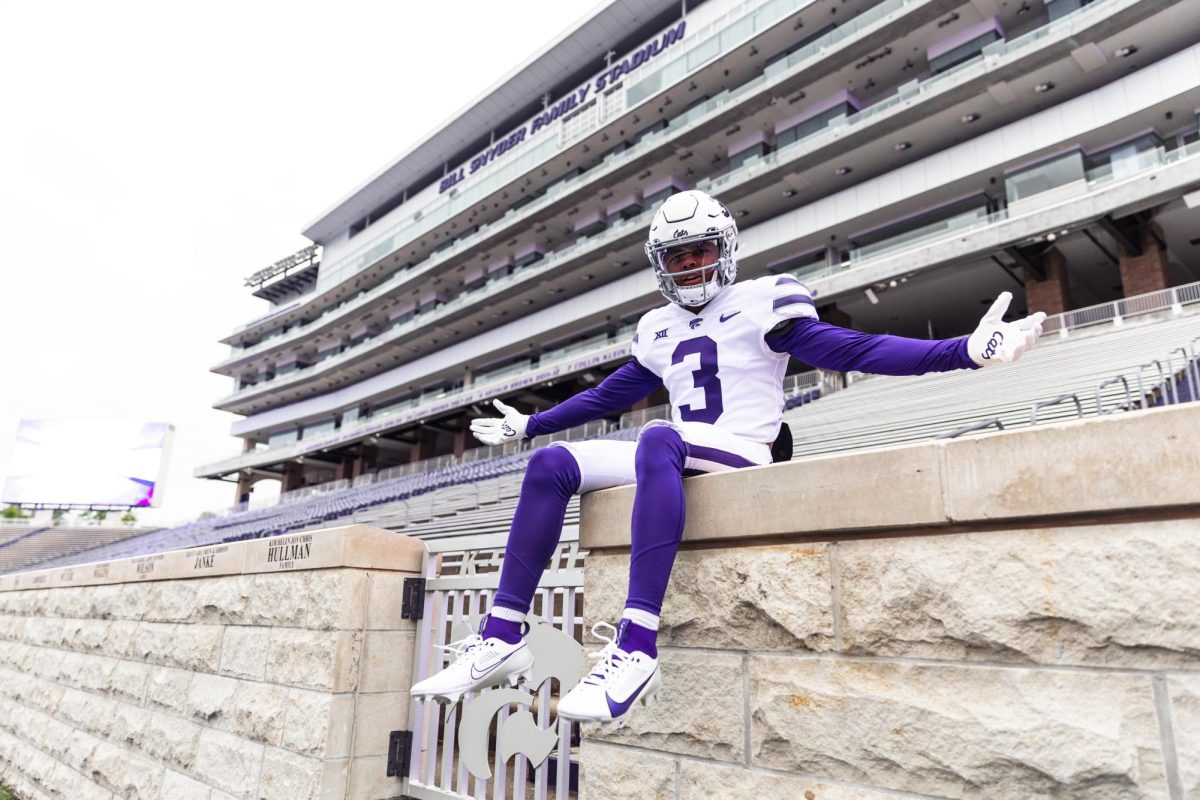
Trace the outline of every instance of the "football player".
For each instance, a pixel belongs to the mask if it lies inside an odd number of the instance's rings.
[[[945,340],[921,340],[856,332],[819,321],[810,290],[793,276],[768,276],[736,284],[737,225],[723,203],[695,189],[673,195],[662,204],[652,221],[645,250],[667,304],[644,314],[633,337],[632,358],[602,382],[548,410],[528,416],[495,399],[500,418],[474,419],[471,431],[484,444],[493,445],[568,429],[625,409],[663,385],[669,393],[672,419],[647,423],[636,443],[600,440],[554,444],[532,453],[506,547],[498,591],[479,632],[451,647],[459,657],[449,667],[412,687],[411,694],[453,703],[468,691],[528,679],[533,661],[524,641],[525,620],[544,568],[558,544],[566,507],[572,495],[636,482],[628,595],[618,627],[599,622],[592,633],[608,641],[591,672],[558,702],[563,718],[606,723],[621,719],[635,702],[650,703],[661,687],[656,645],[660,609],[684,526],[683,477],[771,463],[771,444],[780,430],[784,403],[782,383],[790,357],[823,369],[897,375],[977,368],[1016,360],[1038,340],[1045,315],[1040,312],[1010,324],[1002,320],[1012,295],[1001,293],[971,336]]]

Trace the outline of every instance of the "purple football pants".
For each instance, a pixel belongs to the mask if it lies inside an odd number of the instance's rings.
[[[632,545],[627,606],[659,615],[684,526],[684,493],[682,483],[687,450],[680,433],[666,425],[647,428],[638,440],[635,458],[636,490],[632,520]],[[554,446],[537,450],[529,461],[509,536],[494,604],[528,614],[540,578],[559,542],[567,504],[582,482],[578,463],[567,448]]]

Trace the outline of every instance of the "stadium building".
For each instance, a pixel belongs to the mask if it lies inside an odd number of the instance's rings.
[[[196,469],[197,476],[237,482],[238,501],[262,478],[281,479],[283,491],[343,482],[434,457],[471,455],[468,421],[498,396],[526,411],[544,409],[600,380],[628,357],[633,327],[641,313],[663,302],[641,248],[654,207],[673,192],[694,187],[718,196],[735,214],[741,233],[740,277],[790,272],[812,287],[822,319],[861,330],[926,338],[967,334],[999,291],[1014,291],[1013,313],[1060,314],[1200,281],[1200,0],[797,0],[677,2],[614,0],[543,48],[498,84],[304,228],[314,245],[247,279],[271,310],[223,338],[231,352],[212,370],[231,379],[230,393],[214,405],[235,415],[241,454]]]

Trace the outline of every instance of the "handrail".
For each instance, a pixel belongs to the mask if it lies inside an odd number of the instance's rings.
[[[1096,410],[1098,417],[1121,410],[1130,410],[1133,406],[1133,402],[1128,380],[1124,375],[1119,375],[1115,377],[1105,380],[1098,385],[1095,393],[1096,397]],[[1104,388],[1118,382],[1122,383],[1124,388],[1125,402],[1106,411],[1103,407],[1102,394]]]
[[[1082,405],[1077,395],[1073,394],[1064,394],[1049,400],[1040,401],[1034,404],[1031,409],[1030,422],[1031,426],[1037,424],[1038,420],[1038,413],[1041,409],[1060,404],[1069,400],[1075,404],[1078,418],[1082,419],[1084,415]]]
[[[1003,431],[1005,427],[1002,421],[997,417],[990,418],[957,428],[948,432],[937,435],[933,439],[953,439],[967,433],[988,428],[994,426],[999,430]]]
[[[1185,347],[1179,346],[1168,352],[1167,357],[1167,372],[1169,376],[1168,385],[1174,403],[1180,403],[1179,388],[1179,381],[1174,364],[1173,354],[1179,352],[1183,354],[1183,379],[1187,382],[1187,386],[1192,397],[1196,397],[1194,382],[1189,368],[1191,360]]]
[[[1156,366],[1159,376],[1159,381],[1150,390],[1150,392],[1162,385],[1165,381],[1165,375],[1161,361],[1158,359],[1154,359],[1139,366],[1136,378],[1137,382],[1140,406],[1144,409],[1149,407],[1149,403],[1147,398],[1148,392],[1145,390],[1142,377],[1144,371],[1147,367]]]

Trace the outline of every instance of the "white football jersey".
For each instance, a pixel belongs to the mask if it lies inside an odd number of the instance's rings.
[[[673,422],[699,422],[711,424],[749,441],[770,445],[779,432],[784,402],[782,383],[790,356],[773,352],[763,339],[767,331],[786,319],[817,316],[810,290],[792,276],[769,276],[728,286],[698,314],[674,304],[653,309],[641,317],[633,342],[633,354],[644,367],[660,377],[670,396]]]

